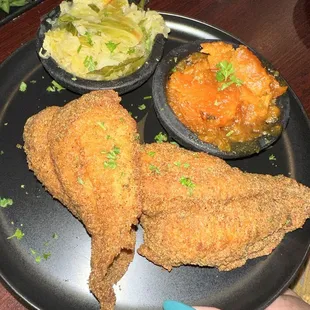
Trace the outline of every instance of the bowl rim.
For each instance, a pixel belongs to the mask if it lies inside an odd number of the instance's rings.
[[[80,94],[84,94],[93,90],[101,90],[112,89],[116,91],[120,94],[123,94],[131,91],[137,88],[147,81],[153,73],[162,57],[165,41],[163,34],[157,34],[155,37],[152,49],[149,56],[141,67],[137,70],[129,75],[113,80],[108,81],[90,80],[76,76],[66,71],[60,67],[52,57],[47,58],[43,58],[39,55],[43,50],[43,42],[45,37],[45,33],[52,28],[52,25],[47,21],[56,19],[60,14],[60,6],[58,5],[53,9],[42,17],[40,23],[36,36],[36,50],[39,58],[46,71],[59,83],[70,90]]]
[[[197,151],[202,151],[219,157],[225,159],[234,159],[247,157],[260,152],[270,146],[277,141],[286,127],[289,120],[290,108],[290,103],[289,96],[287,91],[276,99],[276,103],[281,111],[280,122],[282,126],[281,133],[277,136],[261,136],[248,142],[257,144],[257,149],[250,150],[246,150],[239,152],[232,151],[230,152],[222,151],[216,146],[210,143],[205,142],[199,139],[197,135],[183,124],[174,113],[167,101],[165,86],[170,75],[172,68],[180,61],[192,53],[201,50],[200,43],[222,42],[230,44],[235,48],[241,45],[246,46],[261,62],[268,72],[272,71],[276,71],[271,63],[264,58],[251,48],[243,43],[238,44],[233,42],[216,39],[200,39],[183,44],[171,50],[163,58],[157,68],[153,76],[152,92],[155,110],[158,117],[163,126],[171,137],[184,147]],[[287,85],[286,81],[280,75],[275,78]]]

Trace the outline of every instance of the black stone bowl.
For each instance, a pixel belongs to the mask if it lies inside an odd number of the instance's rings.
[[[127,76],[121,77],[121,78],[109,81],[102,81],[90,80],[77,77],[73,80],[72,80],[75,76],[59,67],[53,58],[45,59],[39,56],[44,67],[53,78],[63,86],[72,91],[77,93],[82,94],[95,90],[103,90],[112,89],[116,91],[120,94],[124,94],[137,88],[147,81],[148,79],[153,73],[162,56],[165,40],[163,34],[158,34],[155,38],[151,53],[143,66],[133,73]],[[50,19],[53,20],[59,16],[60,12],[59,5],[42,18],[37,34],[36,47],[37,53],[39,53],[42,47],[46,32],[51,29],[51,24],[46,21]]]
[[[166,92],[166,83],[176,63],[185,58],[193,52],[199,52],[201,49],[200,44],[206,42],[214,42],[220,40],[210,40],[206,39],[187,43],[172,50],[164,57],[158,66],[153,77],[152,91],[155,108],[158,118],[171,137],[184,147],[196,151],[202,151],[219,157],[225,159],[233,159],[246,157],[259,152],[274,143],[280,136],[265,135],[249,142],[235,143],[232,146],[232,151],[228,152],[222,151],[216,146],[202,141],[177,118],[167,101]],[[280,108],[281,112],[279,121],[282,126],[282,131],[286,127],[289,117],[290,106],[288,92],[277,98],[276,104]],[[249,48],[260,60],[265,68],[271,73],[275,72],[271,64],[261,57],[256,52]],[[286,82],[280,77],[276,77],[281,84]],[[225,42],[233,45],[235,49],[239,45],[229,42]]]

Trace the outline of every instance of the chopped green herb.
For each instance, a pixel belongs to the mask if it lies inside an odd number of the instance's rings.
[[[111,53],[113,53],[113,52],[120,43],[115,43],[111,41],[109,41],[109,42],[105,44]]]
[[[59,238],[58,234],[54,233],[53,232],[52,238],[57,240]]]
[[[170,70],[173,72],[176,72],[177,71],[176,67],[174,67]]]
[[[34,84],[38,81],[34,80],[31,80],[30,83],[32,84]]]
[[[106,137],[107,140],[110,140],[111,138],[110,134],[109,136],[108,134]]]
[[[97,122],[97,126],[98,124],[102,129],[106,130],[106,128],[104,124],[104,122]]]
[[[71,80],[76,81],[78,79],[76,77],[72,77]]]
[[[130,111],[128,112],[130,116],[132,116],[132,112]]]
[[[178,57],[174,57],[174,61],[176,64],[178,59],[176,58]]]
[[[269,157],[269,160],[274,161],[276,160],[276,156],[273,154],[272,153]]]
[[[16,144],[16,148],[21,149],[23,148],[21,144],[17,143],[19,144]]]
[[[144,104],[140,105],[138,107],[139,110],[145,110],[146,109],[146,105]]]
[[[222,102],[218,102],[216,99],[214,103],[215,106],[219,106],[221,103]]]
[[[27,88],[27,84],[25,82],[21,82],[19,89],[21,92],[25,92]]]
[[[87,43],[91,46],[93,46],[92,37],[91,39],[91,34],[89,32],[85,32],[84,36],[85,34],[87,41]]]
[[[141,135],[137,134],[136,133],[135,140],[139,141],[140,140],[140,136]]]
[[[115,169],[117,166],[117,161],[116,163],[117,157],[120,153],[120,149],[118,147],[114,146],[112,150],[106,154],[108,155],[106,156],[108,160],[104,162],[104,167],[106,168]]]
[[[178,167],[182,166],[181,165],[181,162],[180,161],[176,161],[175,163],[174,161],[174,165]]]
[[[19,240],[22,239],[25,234],[19,229],[17,228],[15,232],[12,236],[11,236],[6,239],[11,239],[15,237],[16,238]]]
[[[184,163],[183,166],[185,168],[189,168],[190,166],[190,164],[186,163]]]
[[[234,74],[234,69],[232,63],[229,63],[229,62],[225,60],[219,63],[215,66],[219,69],[216,73],[216,80],[219,82],[223,82],[223,83],[219,88],[220,91],[224,90],[232,84],[237,84],[235,85],[240,86],[243,84],[242,80],[238,79]]]
[[[160,174],[160,172],[159,168],[154,165],[150,164],[149,169],[153,172],[157,174]]]
[[[142,98],[145,100],[152,99],[152,96],[146,96]]]
[[[173,145],[179,146],[179,144],[177,142],[173,141],[171,142],[169,143]]]
[[[60,92],[61,90],[65,90],[65,88],[59,84],[59,83],[54,80],[52,80],[51,84],[53,85],[48,86],[46,90],[49,92],[56,92],[54,91]]]
[[[43,258],[46,260],[48,260],[51,255],[51,253],[47,252],[49,253],[43,253]]]
[[[98,63],[96,62],[98,61],[94,61],[92,56],[86,56],[83,63],[86,68],[87,68],[89,72],[91,72],[95,70]]]
[[[134,47],[130,47],[127,52],[127,54],[131,55],[131,54],[135,53],[135,48]]]
[[[13,205],[13,200],[9,198],[0,198],[0,207],[7,208],[5,207]]]
[[[149,156],[154,157],[156,153],[157,152],[151,151],[149,151],[148,154]]]
[[[77,48],[77,53],[79,53],[81,51],[82,45],[79,45],[78,50]]]
[[[23,184],[22,183],[20,187],[23,189],[25,188],[25,185]]]
[[[38,253],[36,251],[30,248],[30,251],[32,255],[36,255]]]
[[[158,143],[162,143],[167,141],[168,140],[167,135],[162,133],[161,131],[160,133],[155,136],[154,140]]]
[[[182,176],[179,181],[182,185],[188,188],[190,195],[192,194],[193,190],[195,187],[196,186],[189,177],[186,177]]]
[[[35,257],[35,261],[38,263],[40,263],[42,259],[40,255],[39,255]]]
[[[78,183],[82,185],[84,185],[84,181],[79,177],[78,178]]]
[[[229,131],[226,135],[227,137],[231,136],[234,132],[234,130]]]

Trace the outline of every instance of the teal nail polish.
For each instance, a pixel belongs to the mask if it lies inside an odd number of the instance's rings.
[[[163,307],[164,310],[193,310],[195,309],[187,305],[180,302],[175,301],[171,300],[168,300],[164,302]]]

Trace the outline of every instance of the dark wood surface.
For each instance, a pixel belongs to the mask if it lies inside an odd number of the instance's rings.
[[[310,1],[306,0],[226,0],[151,0],[149,7],[160,11],[180,14],[209,23],[222,29],[234,35],[256,50],[273,64],[287,81],[300,99],[308,115],[310,114]],[[40,17],[58,4],[60,0],[43,0],[43,2],[14,20],[0,28],[0,63],[4,61],[10,54],[24,43],[33,38],[40,22]],[[25,308],[9,291],[0,284],[0,310],[21,310]],[[3,82],[0,75],[0,82]]]

